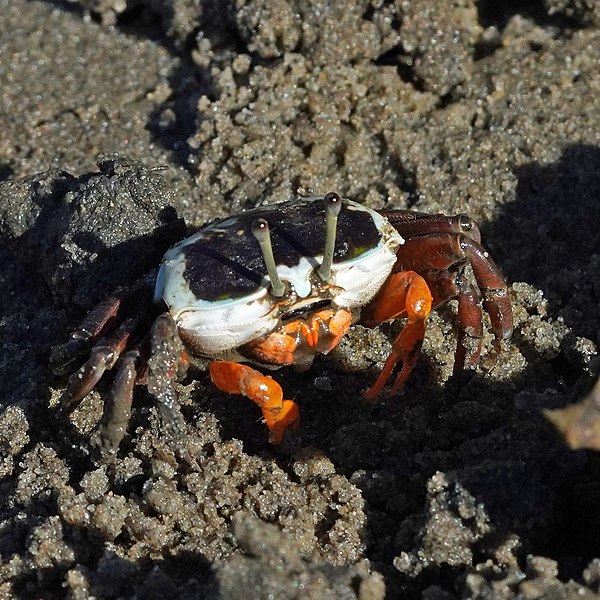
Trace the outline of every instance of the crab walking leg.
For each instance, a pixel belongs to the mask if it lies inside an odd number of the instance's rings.
[[[426,321],[432,307],[432,297],[428,286],[423,277],[412,271],[402,271],[392,275],[378,294],[367,310],[367,315],[361,320],[369,327],[385,321],[400,317],[406,316],[408,321],[392,345],[392,350],[384,365],[383,369],[374,384],[362,394],[367,401],[373,401],[380,394],[398,362],[402,361],[402,367],[395,380],[391,390],[393,394],[400,389],[412,371],[418,359],[425,333]]]
[[[444,270],[452,268],[458,269],[468,262],[471,266],[479,288],[483,296],[483,307],[490,317],[492,329],[497,341],[497,346],[511,337],[513,328],[512,310],[507,286],[498,269],[486,250],[474,240],[463,234],[436,234],[417,236],[409,239],[397,249],[398,263],[405,269],[417,269],[421,272],[429,269]]]
[[[139,350],[135,349],[126,353],[121,357],[109,399],[105,404],[104,412],[100,426],[94,436],[93,444],[98,448],[100,455],[100,463],[104,463],[116,453],[122,440],[125,435],[130,418],[134,387],[138,377],[137,367],[140,356]]]
[[[498,269],[485,249],[467,237],[461,236],[460,244],[463,251],[470,261],[476,279],[483,296],[483,307],[489,315],[497,347],[499,348],[502,342],[508,341],[512,335],[513,325],[512,310],[507,286]]]
[[[116,328],[115,322],[121,321],[119,313],[122,311],[129,314],[136,312],[141,313],[150,303],[154,280],[156,271],[154,270],[128,286],[119,289],[110,297],[98,303],[90,310],[76,329],[71,332],[69,339],[66,343],[52,347],[49,362],[51,368],[56,375],[63,375],[72,371],[71,365],[80,358],[81,354],[89,352],[90,348],[104,335]]]
[[[459,272],[430,270],[422,273],[432,293],[434,308],[453,298],[458,299],[458,333],[453,372],[454,376],[459,376],[465,369],[472,372],[476,369],[481,351],[481,341],[483,336],[482,313],[477,292],[468,280]]]
[[[163,425],[173,440],[177,441],[181,439],[185,431],[185,421],[181,412],[177,396],[176,381],[183,378],[185,373],[181,366],[187,365],[185,350],[177,332],[177,327],[173,318],[170,313],[166,312],[156,318],[151,330],[150,337],[151,350],[148,365],[147,386],[148,390],[157,400]]]
[[[89,349],[89,347],[101,334],[105,330],[107,325],[116,315],[121,303],[120,299],[116,297],[111,297],[97,304],[86,316],[77,329],[72,332],[69,339],[66,343],[53,347],[51,351],[50,365],[55,374],[62,375],[69,372],[71,365],[81,353]]]
[[[270,431],[269,441],[273,444],[279,444],[282,440],[287,426],[294,430],[299,424],[299,413],[297,405],[291,400],[284,400],[281,386],[270,377],[264,375],[252,368],[238,363],[217,361],[210,364],[209,371],[212,382],[221,390],[228,393],[246,396],[257,404],[262,410],[263,416]]]
[[[92,349],[90,357],[82,367],[69,378],[67,387],[60,400],[60,411],[69,414],[94,387],[98,382],[105,371],[112,368],[125,348],[128,341],[138,322],[138,318],[129,318],[113,333]]]

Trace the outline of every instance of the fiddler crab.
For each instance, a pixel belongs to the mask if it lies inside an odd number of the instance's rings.
[[[53,349],[52,360],[55,371],[65,373],[81,353],[90,352],[88,360],[71,376],[60,403],[62,412],[71,412],[94,387],[106,369],[118,366],[101,431],[101,441],[107,453],[115,453],[124,435],[130,415],[134,384],[143,381],[168,413],[177,407],[175,383],[193,356],[214,359],[209,368],[210,379],[219,390],[248,397],[260,407],[273,444],[280,443],[286,430],[299,426],[298,404],[285,398],[279,383],[245,363],[270,369],[288,365],[308,369],[316,354],[328,354],[356,322],[370,328],[397,318],[406,319],[378,378],[363,394],[366,401],[374,401],[398,367],[391,389],[392,395],[403,386],[418,359],[430,310],[454,298],[458,301],[458,331],[454,375],[477,368],[483,329],[479,294],[464,274],[465,265],[471,265],[498,347],[512,334],[512,312],[506,282],[480,242],[479,228],[468,215],[446,216],[399,210],[373,210],[332,192],[323,197],[298,199],[251,210],[210,224],[168,250],[157,272],[132,289],[124,290],[95,307],[66,343]],[[149,335],[143,321],[151,305],[157,315]]]

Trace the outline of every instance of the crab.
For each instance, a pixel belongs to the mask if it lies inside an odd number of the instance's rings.
[[[118,365],[99,435],[106,454],[115,453],[127,429],[135,383],[146,383],[166,415],[177,414],[175,383],[193,357],[210,358],[209,377],[218,390],[247,397],[260,407],[272,444],[279,444],[287,431],[299,426],[298,405],[285,397],[280,384],[260,371],[290,365],[302,370],[308,368],[317,354],[328,354],[357,322],[369,328],[400,317],[406,320],[376,381],[362,394],[367,401],[374,402],[395,373],[389,393],[399,392],[418,360],[430,311],[453,299],[457,300],[457,342],[453,373],[457,375],[477,369],[483,334],[483,309],[488,315],[498,349],[512,336],[512,313],[506,282],[481,242],[477,224],[465,214],[450,217],[402,210],[374,210],[332,192],[322,197],[303,198],[258,208],[211,223],[167,251],[158,270],[131,288],[125,289],[94,307],[64,345],[53,348],[52,361],[55,371],[65,374],[82,354],[89,353],[87,360],[70,378],[60,403],[62,412],[71,412],[95,386],[106,370]],[[479,292],[463,272],[470,264]],[[148,335],[146,322],[152,312],[157,315]]]

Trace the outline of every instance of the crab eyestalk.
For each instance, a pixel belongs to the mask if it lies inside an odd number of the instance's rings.
[[[325,282],[329,282],[335,247],[338,216],[342,206],[342,202],[340,197],[336,192],[332,192],[325,195],[324,199],[326,218],[326,238],[322,264],[317,271],[320,278]]]
[[[277,271],[273,253],[269,227],[268,222],[262,218],[256,218],[252,224],[252,233],[259,243],[267,271],[271,284],[271,292],[274,297],[282,297],[285,292],[285,286],[279,276]]]

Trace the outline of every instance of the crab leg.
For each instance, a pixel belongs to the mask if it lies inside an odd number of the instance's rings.
[[[90,357],[82,367],[69,378],[67,387],[61,398],[61,412],[68,414],[73,411],[83,398],[90,392],[100,379],[105,371],[112,368],[123,351],[131,335],[138,323],[138,318],[130,318],[125,321],[115,332],[92,349]]]
[[[175,384],[178,379],[183,379],[187,365],[187,356],[177,332],[177,327],[173,318],[170,313],[166,312],[157,317],[153,325],[150,336],[151,348],[148,370],[147,385],[148,390],[157,399],[163,425],[169,432],[174,440],[180,439],[185,430],[185,422],[180,411]]]
[[[507,286],[498,269],[486,250],[479,244],[465,234],[437,234],[423,235],[408,239],[406,244],[400,246],[397,252],[400,269],[417,269],[421,272],[428,269],[443,270],[458,267],[467,262],[471,264],[475,278],[483,296],[483,305],[490,318],[492,329],[499,347],[501,342],[510,338],[513,329],[512,312]]]
[[[363,395],[366,400],[373,401],[380,394],[398,362],[402,361],[402,367],[394,382],[391,392],[394,393],[401,388],[413,369],[419,356],[425,332],[426,322],[432,306],[432,297],[428,286],[423,277],[412,271],[402,271],[392,275],[369,306],[361,320],[365,325],[370,326],[399,317],[407,316],[407,322],[392,345],[392,349],[377,380]]]
[[[263,375],[255,369],[238,363],[217,361],[210,364],[209,371],[212,382],[221,390],[228,393],[246,396],[257,404],[262,410],[263,416],[270,431],[269,441],[273,444],[279,444],[282,440],[286,428],[295,429],[299,423],[299,414],[297,405],[291,400],[284,400],[281,386],[270,377]]]
[[[100,302],[91,309],[77,328],[72,332],[68,341],[51,349],[50,366],[56,375],[63,375],[72,371],[71,365],[78,359],[81,354],[87,352],[98,340],[101,336],[114,327],[113,322],[117,320],[119,311],[134,308],[133,312],[143,312],[143,308],[148,305],[155,275],[154,270],[142,278],[136,281],[130,286],[117,290],[114,295]]]
[[[476,369],[481,351],[481,340],[483,336],[482,313],[479,303],[479,299],[476,291],[469,281],[459,272],[430,270],[422,273],[432,293],[433,299],[433,306],[436,307],[453,298],[458,299],[458,335],[453,374],[458,377],[465,369],[472,371]]]
[[[51,351],[50,364],[53,371],[58,375],[62,375],[70,371],[71,365],[82,352],[86,351],[89,347],[101,334],[105,330],[107,325],[116,315],[121,303],[120,299],[116,297],[111,297],[97,304],[86,316],[77,329],[72,332],[69,339],[66,343],[53,347]]]
[[[511,338],[513,327],[512,310],[507,286],[498,269],[486,250],[468,237],[461,236],[460,246],[471,265],[479,287],[483,295],[483,305],[485,310],[489,314],[493,332],[496,338],[497,345]]]
[[[104,463],[107,459],[115,454],[126,432],[130,418],[134,387],[138,377],[137,369],[140,353],[137,348],[124,354],[121,358],[109,398],[105,404],[103,417],[100,425],[95,435],[94,444],[99,450],[100,456],[100,462]]]
[[[184,430],[184,421],[179,408],[175,386],[175,381],[184,375],[181,368],[182,345],[177,335],[176,325],[170,313],[164,313],[155,320],[149,338],[147,336],[140,345],[124,354],[120,359],[117,372],[99,429],[96,435],[95,445],[99,447],[102,463],[115,454],[126,432],[131,414],[134,386],[143,376],[143,367],[149,354],[149,370],[146,381],[148,389],[158,400],[163,424],[174,440],[178,440]]]

